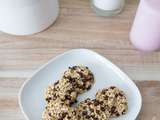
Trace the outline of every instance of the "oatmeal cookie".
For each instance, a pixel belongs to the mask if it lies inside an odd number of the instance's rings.
[[[92,73],[89,69],[88,67],[82,66],[72,66],[74,67],[69,67],[69,69],[68,70],[64,72],[63,78],[67,78],[68,79],[74,84],[75,88],[78,93],[82,93],[87,90],[89,90],[94,82],[94,77]]]
[[[77,116],[76,111],[75,109],[68,106],[62,102],[58,100],[53,100],[55,101],[50,101],[47,105],[42,115],[42,119],[45,120],[77,120]]]
[[[110,116],[110,115],[109,111],[105,108],[103,104],[98,101],[94,100],[92,100],[88,98],[89,99],[87,99],[79,104],[77,108],[78,120],[108,120]]]
[[[104,103],[107,108],[109,107],[111,115],[111,117],[117,117],[121,115],[123,115],[127,112],[128,108],[128,104],[127,99],[123,91],[122,91],[116,87],[112,86],[107,89],[103,89],[102,91],[98,91],[96,94],[96,100],[97,100]]]
[[[54,100],[58,99],[65,103],[65,104],[70,105],[71,105],[76,102],[76,101],[78,94],[75,90],[73,85],[70,81],[69,79],[64,79],[63,77],[63,79],[58,81],[52,85],[49,86],[46,91],[45,98],[48,103],[52,100]]]

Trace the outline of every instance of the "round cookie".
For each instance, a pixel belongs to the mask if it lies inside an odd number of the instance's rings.
[[[65,104],[70,105],[76,102],[76,101],[78,94],[75,90],[73,85],[71,84],[69,79],[64,79],[63,77],[63,79],[58,81],[52,85],[51,85],[47,88],[45,96],[46,100],[48,103],[52,100],[54,100],[58,99],[65,103]]]
[[[77,120],[76,110],[75,109],[70,107],[66,105],[62,102],[58,100],[53,100],[55,101],[50,101],[50,103],[48,103],[42,115],[42,120]]]
[[[111,115],[111,117],[117,117],[121,115],[123,115],[127,112],[128,108],[128,104],[127,99],[123,91],[122,91],[116,87],[112,86],[112,87],[107,88],[109,89],[103,89],[102,91],[98,91],[96,94],[96,100],[97,100],[104,103],[105,106],[107,106],[107,109],[109,107]]]
[[[72,66],[74,67],[69,67],[69,69],[68,70],[64,72],[63,78],[67,78],[68,79],[74,84],[75,88],[78,93],[82,93],[87,90],[89,90],[94,82],[94,77],[92,73],[88,68],[89,67],[81,66]]]
[[[77,108],[78,120],[109,120],[110,115],[109,111],[105,108],[103,104],[95,100],[92,100],[88,98],[89,99],[87,99],[79,104]]]

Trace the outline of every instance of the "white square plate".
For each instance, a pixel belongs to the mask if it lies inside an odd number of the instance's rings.
[[[60,55],[53,59],[43,66],[37,71],[36,72],[31,79],[26,81],[23,85],[20,91],[19,97],[19,101],[20,107],[26,119],[31,120],[41,120],[41,118],[42,112],[45,106],[44,92],[48,85],[55,82],[56,81],[61,78],[64,71],[70,66],[78,65],[81,64],[89,67],[93,73],[95,77],[95,83],[90,91],[87,92],[83,94],[78,97],[78,101],[80,101],[86,99],[87,97],[94,98],[96,91],[99,89],[105,88],[111,86],[116,86],[121,89],[126,93],[129,105],[129,109],[126,115],[122,116],[118,118],[110,119],[113,120],[135,120],[140,111],[142,103],[142,100],[141,95],[138,89],[131,79],[117,67],[109,61],[97,53],[94,52],[86,49],[76,49],[64,53],[64,54]]]

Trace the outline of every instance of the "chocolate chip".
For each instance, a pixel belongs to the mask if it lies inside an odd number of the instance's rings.
[[[91,117],[88,115],[85,116],[87,120],[88,119]]]
[[[73,102],[77,103],[79,101],[76,100]]]
[[[110,89],[115,89],[117,87],[111,86]]]
[[[51,118],[51,113],[49,113],[48,114]]]
[[[119,117],[121,115],[118,113],[116,113],[116,116]]]
[[[91,108],[90,111],[93,112],[94,112],[94,109]]]
[[[56,85],[60,82],[58,81],[53,84]]]
[[[99,101],[99,104],[102,105],[105,103],[103,101]]]
[[[95,113],[100,114],[100,111],[98,110],[95,111],[97,112]]]
[[[118,94],[115,94],[116,99],[118,96]]]
[[[99,102],[96,100],[95,99],[94,105],[97,106],[99,105]]]
[[[116,109],[116,107],[114,105],[111,109],[111,113],[114,113]]]
[[[83,73],[81,72],[77,72],[80,76],[81,78],[85,77]]]
[[[82,114],[82,115],[86,116],[84,115],[87,115],[87,111],[83,111]]]
[[[100,107],[101,111],[105,111],[105,107],[102,107],[101,105],[101,109]]]
[[[66,118],[71,119],[71,117],[69,116]]]
[[[102,94],[105,94],[106,90],[102,90]]]
[[[121,97],[123,97],[123,94],[121,93],[117,94]]]
[[[76,70],[77,68],[77,66],[74,66],[70,69]]]
[[[70,100],[71,100],[71,96],[67,95],[65,95],[65,99]]]
[[[76,115],[76,111],[71,112],[74,114],[72,115]]]
[[[90,84],[87,88],[87,90],[90,90],[91,89],[91,85]]]
[[[126,112],[126,110],[123,110],[122,114],[125,114]]]
[[[47,100],[45,101],[49,102],[52,98],[50,97],[45,99]]]
[[[63,118],[58,118],[58,120],[63,120]]]
[[[62,113],[62,117],[65,118],[67,114],[68,113]]]
[[[108,100],[109,97],[106,95],[104,97],[105,100]]]

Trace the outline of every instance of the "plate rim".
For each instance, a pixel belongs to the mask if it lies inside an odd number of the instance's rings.
[[[100,58],[105,62],[109,63],[109,65],[113,67],[115,70],[116,72],[117,70],[117,74],[124,75],[122,76],[126,78],[131,81],[129,82],[137,89],[136,91],[138,92],[139,100],[139,109],[134,119],[132,120],[135,120],[139,114],[141,110],[142,106],[142,96],[140,91],[136,84],[135,84],[131,78],[116,65],[110,61],[110,60],[96,52],[92,50],[88,49],[81,48],[79,49],[72,49],[64,52],[52,58],[46,63],[42,65],[36,70],[33,72],[30,78],[26,79],[20,88],[18,94],[18,102],[20,109],[26,120],[30,120],[29,119],[27,115],[24,111],[22,103],[22,98],[21,100],[22,94],[22,93],[26,84],[31,81],[34,76],[40,71],[48,65],[57,59],[65,55],[70,53],[75,52],[83,51],[92,53],[96,55],[98,55],[99,59]]]

